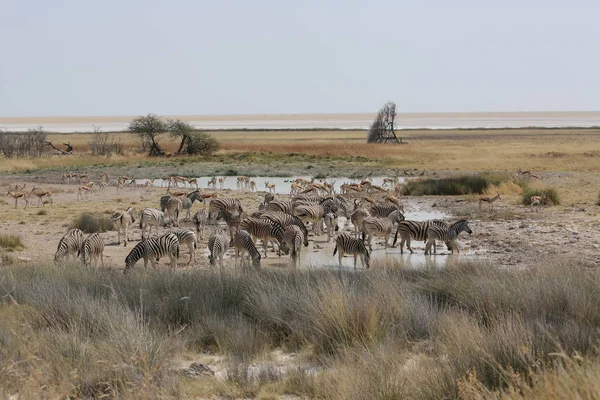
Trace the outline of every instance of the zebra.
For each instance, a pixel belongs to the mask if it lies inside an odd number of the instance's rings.
[[[264,197],[264,204],[267,204],[275,200],[275,198],[274,194],[269,192],[270,193],[266,193]]]
[[[169,223],[175,226],[179,226],[179,215],[184,206],[182,199],[181,198],[168,194],[161,197],[160,202],[161,211],[169,218]],[[189,204],[190,209],[192,204]]]
[[[58,262],[63,258],[68,258],[71,254],[75,260],[76,259],[81,248],[82,243],[83,239],[83,233],[80,229],[74,228],[68,231],[60,240],[58,244],[57,250],[54,256],[54,262]]]
[[[188,264],[195,260],[196,256],[195,251],[196,253],[197,238],[196,234],[191,230],[185,229],[177,229],[170,232],[173,233],[177,236],[180,246],[187,244],[190,254],[190,258]]]
[[[127,210],[114,213],[111,218],[118,232],[118,244],[120,244],[121,232],[122,228],[124,231],[124,247],[128,246],[127,245],[128,237],[128,229],[131,224],[135,223],[134,210],[131,206]]]
[[[403,253],[404,244],[406,243],[407,248],[411,254],[414,253],[410,245],[412,239],[427,242],[427,233],[430,225],[436,225],[446,229],[449,225],[440,220],[416,221],[410,221],[406,220],[399,223],[394,237],[393,246],[395,246],[399,234],[401,238],[400,249],[402,255]],[[435,254],[436,251],[436,245],[434,241],[433,245]],[[446,242],[449,250],[451,247],[451,243]]]
[[[338,222],[338,218],[336,214],[330,212],[324,216],[324,220],[327,230],[327,242],[329,243],[334,233],[335,232],[339,230]]]
[[[81,245],[79,253],[85,266],[90,266],[92,261],[92,260],[96,259],[95,265],[97,266],[99,258],[101,262],[103,268],[104,266],[103,259],[104,243],[102,237],[97,233],[92,233],[84,239]]]
[[[266,203],[265,209],[266,211],[281,212],[289,214],[293,214],[293,210],[294,206],[293,200],[277,200],[269,202],[267,205]]]
[[[457,253],[460,253],[456,240],[461,232],[465,231],[472,235],[472,231],[468,225],[468,221],[466,219],[462,219],[447,227],[443,227],[430,224],[427,233],[427,243],[425,247],[425,255],[431,252],[431,248],[435,240],[442,240],[451,243],[451,255],[456,247]]]
[[[203,234],[202,234],[204,226],[208,221],[208,218],[204,210],[200,210],[194,215],[193,220],[196,226],[196,232],[199,239],[203,239]]]
[[[363,218],[362,226],[363,240],[367,239],[370,252],[372,249],[372,244],[371,244],[373,236],[384,236],[384,248],[387,249],[388,241],[395,223],[401,223],[404,219],[404,217],[397,209],[386,218],[372,217]]]
[[[246,218],[240,221],[240,230],[245,230],[253,236],[255,241],[261,239],[263,246],[266,259],[267,257],[267,251],[269,239],[274,240],[278,242],[278,255],[281,256],[281,251],[288,255],[289,250],[284,239],[284,229],[282,225],[276,221],[270,220],[256,219],[249,217],[251,218]],[[273,245],[274,250],[274,242]]]
[[[233,241],[233,237],[235,232],[239,229],[240,223],[241,220],[246,217],[246,213],[238,214],[234,215],[229,212],[225,210],[222,210],[218,213],[217,220],[221,218],[225,221],[226,225],[227,225],[230,236],[231,241]]]
[[[295,207],[294,211],[294,215],[298,216],[302,220],[305,222],[312,222],[313,226],[313,231],[315,235],[322,234],[322,229],[323,217],[330,212],[335,212],[337,208],[333,206],[335,205],[325,203],[325,205],[302,205]]]
[[[365,209],[359,208],[355,210],[354,210],[351,215],[350,220],[354,227],[354,238],[358,237],[358,233],[359,229],[362,225],[364,218],[370,217],[369,216],[369,214]]]
[[[402,206],[390,205],[386,205],[376,204],[369,208],[370,215],[374,217],[378,217],[382,218],[387,217],[393,212],[397,210],[400,210],[403,214],[404,212],[404,207]]]
[[[152,208],[144,208],[141,213],[140,218],[140,229],[142,232],[142,240],[146,238],[144,234],[146,225],[148,227],[148,237],[150,234],[154,225],[158,231],[158,226],[164,224],[164,214],[162,211]]]
[[[233,246],[236,251],[236,260],[241,254],[241,263],[245,265],[245,261],[244,254],[247,252],[252,260],[252,265],[256,270],[260,270],[260,264],[261,258],[260,254],[257,249],[252,238],[248,232],[244,230],[239,230],[234,237]]]
[[[294,225],[290,225],[285,229],[284,234],[284,239],[287,245],[290,249],[290,255],[293,266],[296,267],[298,266],[300,259],[302,245],[302,241],[305,239],[302,230],[298,226]]]
[[[279,212],[267,212],[262,214],[261,214],[260,218],[278,222],[285,228],[293,225],[298,227],[301,231],[303,235],[303,243],[306,248],[309,244],[308,239],[308,231],[306,227],[300,218],[287,213]]]
[[[342,233],[335,238],[335,246],[333,255],[335,256],[336,252],[339,252],[339,265],[341,268],[344,254],[349,254],[354,256],[354,267],[356,270],[357,260],[357,256],[360,256],[363,268],[370,269],[370,254],[362,240],[352,237],[346,233]]]
[[[231,198],[214,198],[209,203],[209,219],[213,215],[215,215],[215,219],[219,211],[224,210],[230,212],[230,213],[237,212],[241,214],[244,211],[239,200]]]
[[[208,243],[208,247],[210,252],[209,259],[210,265],[215,265],[217,258],[219,259],[221,269],[223,266],[223,258],[229,248],[230,243],[227,235],[223,229],[219,228],[209,237]]]
[[[141,241],[134,247],[125,259],[125,266],[124,273],[126,274],[140,259],[144,258],[144,266],[146,269],[149,260],[154,269],[158,260],[162,257],[166,255],[170,258],[170,265],[173,270],[177,266],[176,261],[179,256],[179,242],[177,236],[173,233],[168,233],[157,238],[152,238]]]

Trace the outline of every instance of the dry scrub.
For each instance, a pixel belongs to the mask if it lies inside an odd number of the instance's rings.
[[[0,394],[37,394],[44,387],[48,397],[118,395],[129,397],[222,395],[237,396],[276,396],[288,393],[314,398],[457,398],[468,394],[490,397],[497,389],[508,393],[559,394],[564,398],[586,393],[598,396],[598,347],[600,336],[600,271],[575,264],[541,264],[526,271],[500,270],[486,263],[461,263],[445,270],[406,270],[395,265],[377,266],[366,272],[315,270],[265,270],[259,273],[196,271],[179,272],[140,270],[126,277],[118,271],[83,268],[74,265],[9,267],[0,270],[0,313],[4,322],[0,328],[0,357],[5,360],[0,371]],[[205,377],[202,385],[171,373],[174,360],[182,354],[215,353],[229,356],[232,363],[223,381]],[[313,368],[292,368],[285,372],[268,367],[253,376],[247,366],[273,349],[307,353]],[[563,382],[558,389],[552,382]]]

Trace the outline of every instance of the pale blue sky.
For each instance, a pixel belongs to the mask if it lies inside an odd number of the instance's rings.
[[[256,0],[94,1],[0,0],[0,116],[112,115],[167,114],[250,114],[375,112],[386,100],[396,101],[400,112],[600,110],[600,28],[597,21],[600,11],[599,1],[503,0],[444,1],[342,0]]]

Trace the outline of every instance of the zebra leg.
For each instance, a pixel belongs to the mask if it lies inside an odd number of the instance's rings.
[[[176,262],[176,258],[174,254],[169,254],[170,262],[170,268],[174,270],[177,266]]]
[[[341,248],[338,247],[339,252],[338,254],[339,264],[340,268],[342,266],[343,252],[341,249]]]
[[[357,263],[357,256],[359,256],[355,253],[353,257],[354,259],[354,269],[356,269]],[[362,254],[361,256],[361,261],[362,259]]]
[[[427,253],[431,254],[431,248],[433,244],[435,242],[434,238],[433,240],[428,240],[428,241],[425,247],[425,255],[429,254]]]
[[[192,243],[188,243],[188,247],[190,252],[190,258],[188,263],[189,265],[192,261],[194,257],[195,253],[193,248],[193,244]]]
[[[102,268],[106,267],[104,266],[103,257],[103,253],[104,252],[100,253],[99,257],[100,259]]]
[[[387,250],[389,238],[390,234],[389,233],[384,236],[384,249]]]

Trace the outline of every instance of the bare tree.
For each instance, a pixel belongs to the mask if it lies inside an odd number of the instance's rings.
[[[140,138],[142,142],[142,149],[148,150],[150,156],[160,156],[165,154],[163,150],[160,147],[157,140],[160,135],[168,131],[168,124],[159,117],[153,114],[147,114],[149,115],[139,117],[130,122],[129,130]]]
[[[369,130],[367,138],[367,143],[385,143],[389,142],[398,143],[402,143],[402,141],[398,139],[395,133],[395,120],[397,113],[395,103],[390,101],[383,106],[379,111],[377,116],[374,121]]]
[[[99,127],[94,126],[94,133],[90,142],[88,142],[89,147],[93,155],[109,156],[112,154],[123,155],[123,145],[121,141],[112,136],[107,133],[101,131]]]
[[[46,134],[41,127],[35,129],[31,129],[24,133],[8,132],[0,129],[0,149],[6,158],[15,157],[41,157],[44,153],[44,148],[46,144]]]

